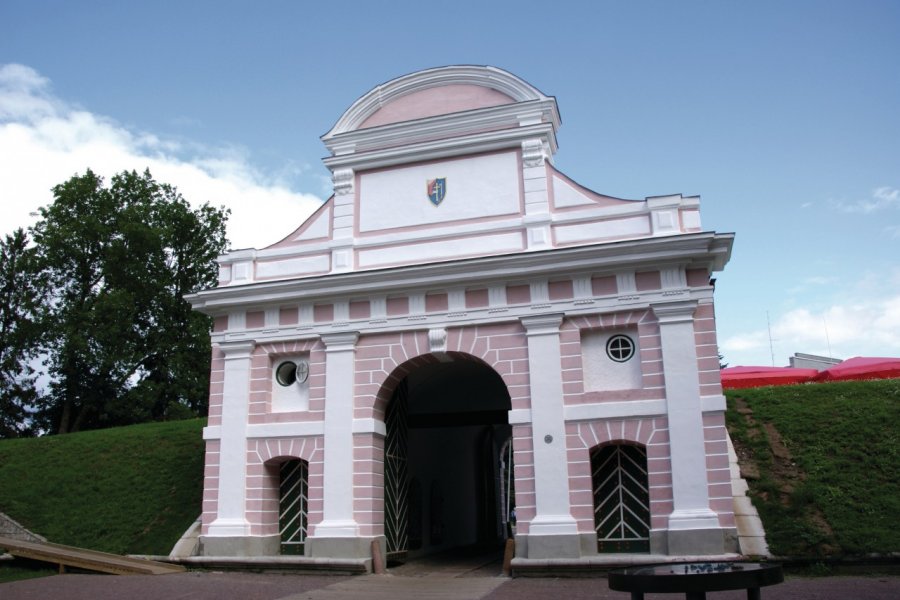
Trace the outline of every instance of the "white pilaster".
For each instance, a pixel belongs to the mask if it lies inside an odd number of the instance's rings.
[[[530,526],[529,535],[577,535],[577,525],[571,514],[570,505],[562,378],[559,328],[562,321],[562,315],[554,314],[522,318],[522,322],[526,329],[529,364],[533,447],[534,455],[536,515]]]
[[[326,348],[326,380],[323,493],[324,500],[323,520],[315,529],[315,538],[355,537],[359,535],[359,528],[353,513],[353,393],[355,346],[358,336],[358,332],[344,332],[321,336]]]
[[[666,394],[666,409],[669,426],[673,487],[673,511],[669,517],[669,530],[709,529],[719,527],[718,517],[709,507],[709,503],[703,425],[693,318],[697,305],[695,300],[656,305],[652,307],[659,322]]]
[[[551,243],[550,225],[551,219],[550,215],[549,186],[546,166],[547,152],[542,140],[536,138],[523,141],[521,145],[522,151],[522,156],[525,214],[525,221],[528,233],[527,242],[529,249],[541,249],[550,247]]]
[[[246,431],[248,416],[251,358],[255,344],[252,340],[219,344],[224,356],[223,406],[222,411],[217,516],[208,529],[207,537],[240,537],[250,535],[250,526],[245,515],[246,466],[247,438]]]
[[[353,266],[353,242],[355,211],[355,174],[352,168],[341,168],[333,170],[332,177],[334,188],[333,207],[332,262],[332,272],[343,272],[351,270]]]

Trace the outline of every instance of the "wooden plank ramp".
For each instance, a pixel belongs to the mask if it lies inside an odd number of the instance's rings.
[[[5,548],[8,553],[15,556],[59,565],[60,572],[64,572],[67,567],[120,575],[153,574],[168,574],[186,571],[183,566],[129,557],[80,548],[50,543],[40,543],[28,542],[0,536],[0,548]]]

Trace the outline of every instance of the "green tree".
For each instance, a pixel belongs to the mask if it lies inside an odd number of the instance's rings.
[[[39,356],[41,329],[37,321],[42,298],[42,284],[33,267],[35,250],[29,247],[26,233],[20,228],[0,241],[0,438],[26,436],[33,433],[31,417],[38,399],[38,394],[35,384],[35,373],[31,363]]]
[[[54,202],[40,211],[41,220],[31,229],[37,252],[37,268],[47,280],[49,300],[44,309],[50,384],[39,411],[42,426],[47,432],[59,433],[202,414],[206,411],[210,349],[208,317],[191,311],[183,295],[215,285],[217,277],[216,257],[226,248],[225,227],[228,212],[205,204],[194,211],[173,187],[156,182],[149,173],[124,172],[114,176],[107,188],[101,178],[89,170],[53,188]]]

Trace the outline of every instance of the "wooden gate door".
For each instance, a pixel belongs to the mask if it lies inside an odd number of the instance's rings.
[[[596,448],[591,454],[595,525],[598,541],[598,552],[605,553],[649,552],[650,509],[646,451],[643,447],[623,444],[612,444]]]

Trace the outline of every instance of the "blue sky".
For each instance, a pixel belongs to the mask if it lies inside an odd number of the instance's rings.
[[[555,165],[578,182],[601,193],[628,198],[678,193],[701,196],[704,229],[737,233],[732,260],[717,280],[717,307],[720,348],[729,364],[783,364],[793,352],[900,357],[900,3],[892,0],[708,2],[384,2],[84,1],[2,0],[0,8],[0,235],[34,222],[29,213],[50,201],[50,187],[89,167],[107,176],[123,169],[150,169],[156,178],[176,185],[190,201],[229,205],[233,210],[230,234],[235,246],[267,246],[293,229],[330,192],[320,137],[357,98],[377,84],[422,68],[452,64],[486,64],[506,69],[557,98],[563,120]]]

